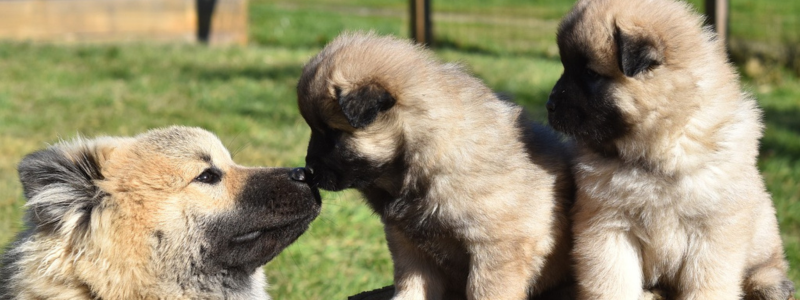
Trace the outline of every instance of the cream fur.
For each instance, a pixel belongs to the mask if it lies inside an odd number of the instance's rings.
[[[479,80],[469,75],[458,65],[440,63],[427,51],[404,40],[367,34],[344,34],[333,41],[307,64],[298,87],[300,110],[313,127],[320,123],[347,132],[340,141],[376,165],[387,164],[399,158],[404,161],[405,169],[385,171],[365,193],[370,202],[419,204],[418,214],[406,220],[380,210],[395,269],[396,300],[411,299],[449,299],[448,291],[465,294],[468,299],[525,299],[529,292],[536,294],[562,283],[570,276],[566,212],[571,200],[568,184],[559,180],[569,176],[568,161],[569,149],[550,132],[543,128],[527,141],[516,124],[523,111],[517,106],[500,100]],[[396,99],[396,104],[363,130],[350,127],[335,100],[337,89],[344,96],[366,84],[378,84]],[[469,274],[462,274],[442,266],[442,257],[451,257]],[[369,194],[378,189],[386,196],[374,197]],[[468,256],[460,262],[459,255]]]
[[[579,1],[563,22],[577,24],[569,34],[586,44],[591,67],[611,77],[616,104],[631,127],[629,133],[613,142],[618,154],[612,157],[602,155],[587,148],[582,149],[575,169],[578,192],[574,218],[575,250],[581,299],[635,300],[643,298],[643,288],[664,287],[673,293],[670,299],[762,299],[785,300],[791,286],[785,275],[787,269],[772,202],[756,166],[758,140],[762,134],[761,113],[752,97],[742,92],[734,68],[727,62],[723,47],[709,30],[701,28],[701,18],[684,3],[665,0],[626,1],[618,0]],[[664,57],[663,64],[635,77],[626,77],[619,72],[613,33],[616,26],[622,32],[651,39]]]

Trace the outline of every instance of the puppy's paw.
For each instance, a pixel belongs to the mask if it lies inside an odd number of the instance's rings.
[[[665,291],[657,288],[653,288],[655,289],[648,290],[643,293],[641,300],[666,300],[668,299],[667,295]]]
[[[745,296],[745,300],[794,300],[795,287],[793,282],[787,279],[783,279],[778,285],[770,286],[764,286],[754,290],[750,292]]]
[[[787,294],[788,294],[788,299],[791,300],[795,300],[794,293],[795,295],[796,290],[794,286],[794,283],[790,280],[787,279],[782,282],[782,291]]]

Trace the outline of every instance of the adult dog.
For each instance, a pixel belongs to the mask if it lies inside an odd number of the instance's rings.
[[[578,190],[573,224],[576,241],[574,252],[580,299],[639,300],[644,289],[658,287],[667,291],[670,299],[737,299],[786,300],[794,290],[786,275],[787,269],[773,206],[756,166],[758,140],[761,136],[760,112],[753,98],[741,91],[734,68],[728,63],[723,46],[711,30],[702,28],[702,18],[684,3],[667,0],[628,1],[620,0],[592,0],[578,2],[560,25],[557,36],[564,72],[553,89],[547,107],[552,127],[576,138],[581,148],[575,169]]]
[[[198,128],[172,127],[151,131],[132,138],[111,137],[63,142],[25,157],[18,168],[26,199],[28,230],[22,233],[5,253],[0,278],[0,299],[267,299],[265,279],[261,267],[304,232],[320,210],[320,195],[304,181],[304,171],[281,168],[246,168],[233,163],[229,153],[214,135]]]
[[[350,33],[336,38],[305,66],[298,85],[299,109],[312,130],[306,158],[307,169],[313,173],[311,182],[327,190],[358,189],[371,207],[382,219],[395,270],[395,299],[524,299],[564,282],[570,277],[569,251],[570,247],[569,226],[566,213],[572,200],[572,182],[569,171],[570,148],[554,133],[543,126],[527,122],[520,107],[499,99],[482,82],[466,73],[457,65],[440,63],[426,50],[407,41],[389,37]]]

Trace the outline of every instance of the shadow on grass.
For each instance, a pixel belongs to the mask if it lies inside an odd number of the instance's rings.
[[[264,80],[281,81],[296,80],[300,77],[302,70],[302,66],[294,64],[288,64],[284,65],[258,65],[236,66],[204,65],[186,65],[181,67],[181,72],[186,76],[208,81],[228,81],[239,78],[251,79],[259,81]]]
[[[454,40],[444,37],[438,37],[434,40],[433,47],[437,49],[452,50],[472,54],[476,54],[494,56],[499,56],[504,55],[497,51],[475,45],[470,45],[464,44]]]
[[[793,161],[800,160],[800,123],[800,109],[795,108],[784,110],[779,110],[768,107],[764,109],[764,120],[767,126],[773,128],[779,134],[765,135],[762,139],[760,152],[768,156],[775,156],[787,158]]]
[[[505,51],[500,48],[494,49],[490,46],[483,46],[474,44],[470,44],[454,40],[448,37],[435,37],[432,47],[436,49],[457,51],[463,53],[483,55],[495,57],[513,57],[520,56],[532,58],[538,58],[550,60],[557,60],[559,57],[553,57],[541,51],[531,50],[527,51],[523,50],[511,51]]]
[[[533,88],[514,91],[510,91],[500,88],[496,90],[496,93],[503,99],[524,107],[526,113],[532,120],[542,124],[547,124],[547,112],[545,108],[545,104],[550,93],[550,88],[546,87],[542,87],[540,88]]]
[[[292,126],[301,119],[296,106],[295,85],[302,71],[302,65],[288,63],[268,64],[248,64],[226,65],[215,63],[211,64],[187,64],[179,67],[180,77],[190,81],[196,81],[198,85],[191,89],[191,95],[195,100],[196,105],[202,110],[220,113],[229,113],[255,120],[267,126]]]

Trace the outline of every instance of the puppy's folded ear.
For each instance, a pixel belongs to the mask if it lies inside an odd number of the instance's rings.
[[[51,228],[58,229],[64,226],[74,227],[87,226],[92,209],[99,204],[105,193],[96,185],[96,181],[104,179],[102,173],[102,166],[111,154],[113,147],[112,139],[108,138],[102,142],[94,141],[87,141],[79,139],[71,143],[62,143],[27,155],[21,162],[18,167],[19,176],[27,199],[28,219],[39,229]]]
[[[663,51],[656,39],[636,30],[623,30],[618,25],[615,29],[615,39],[618,51],[618,62],[620,70],[628,77],[633,77],[643,72],[651,69],[663,63],[664,59]]]
[[[395,98],[383,88],[375,83],[368,83],[348,92],[344,94],[337,89],[338,102],[342,110],[350,125],[355,128],[363,128],[372,123],[377,117],[380,112],[390,109],[396,102]]]

